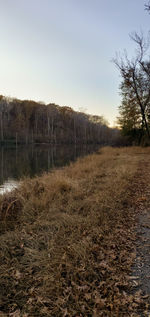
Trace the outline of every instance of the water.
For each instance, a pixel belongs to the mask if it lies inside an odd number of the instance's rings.
[[[77,157],[87,155],[85,154],[91,153],[97,150],[98,146],[87,146],[77,147],[73,145],[71,146],[57,146],[36,145],[32,146],[18,146],[17,148],[7,147],[0,147],[0,195],[7,191],[10,191],[14,188],[18,186],[18,181],[22,178],[28,176],[32,177],[42,174],[43,172],[47,172],[55,168],[64,166],[77,159]]]

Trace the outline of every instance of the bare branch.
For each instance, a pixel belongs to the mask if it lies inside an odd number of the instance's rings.
[[[147,111],[150,106],[150,58],[146,57],[149,44],[149,40],[145,39],[142,33],[140,34],[135,32],[130,35],[130,37],[136,44],[137,48],[136,52],[135,57],[130,59],[125,50],[122,58],[120,55],[116,54],[116,58],[113,61],[119,70],[123,80],[123,84],[122,87],[126,87],[126,92],[129,98],[130,92],[133,94],[139,109],[141,113],[143,123],[147,132],[148,137],[150,138],[150,129],[148,124]]]
[[[150,37],[148,33],[148,35],[146,39],[144,37],[142,32],[141,30],[141,34],[139,34],[136,32],[131,33],[130,36],[131,40],[132,40],[136,43],[137,47],[136,51],[137,53],[137,57],[136,57],[138,61],[142,61],[143,58],[147,51],[148,50],[150,41],[149,40]]]
[[[150,1],[146,4],[145,5],[145,10],[149,12],[150,14]]]

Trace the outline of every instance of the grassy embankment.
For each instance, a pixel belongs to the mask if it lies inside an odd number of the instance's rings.
[[[132,244],[134,239],[133,226],[133,212],[132,199],[133,191],[131,185],[138,169],[139,159],[138,152],[149,151],[136,148],[120,149],[104,148],[97,153],[81,159],[67,167],[31,180],[27,179],[23,182],[19,189],[8,195],[0,197],[1,234],[0,239],[0,316],[22,316],[26,317],[39,316],[79,316],[124,316],[125,312],[130,314],[137,306],[136,301],[132,295],[127,295],[129,283],[127,277],[130,271],[130,267],[135,254]]]

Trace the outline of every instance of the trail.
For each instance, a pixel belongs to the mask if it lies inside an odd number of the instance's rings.
[[[136,253],[136,257],[132,268],[132,272],[131,276],[133,293],[138,295],[142,295],[144,304],[142,310],[142,304],[138,316],[150,316],[150,165],[149,156],[145,155],[140,162],[139,169],[135,179],[135,189],[136,189],[134,197],[135,209],[137,225],[136,228],[136,239],[135,243]]]

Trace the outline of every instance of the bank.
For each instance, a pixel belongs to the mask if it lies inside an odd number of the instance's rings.
[[[1,238],[0,251],[0,316],[86,316],[92,317],[101,316],[136,316],[141,307],[146,310],[146,304],[142,302],[142,298],[132,291],[132,281],[129,277],[132,273],[132,265],[136,256],[135,248],[136,232],[136,203],[137,199],[136,192],[137,185],[135,181],[139,172],[140,163],[145,156],[148,160],[150,150],[136,147],[122,148],[114,148],[106,147],[93,154],[80,159],[64,168],[32,179],[26,178],[19,188],[8,195],[0,196]]]

